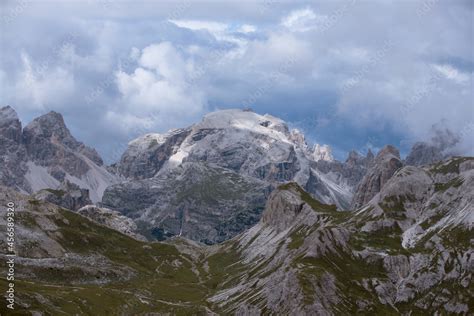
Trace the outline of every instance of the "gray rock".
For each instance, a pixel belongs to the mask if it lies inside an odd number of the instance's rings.
[[[232,237],[257,223],[263,210],[266,198],[270,188],[266,183],[250,177],[246,177],[228,169],[204,163],[188,162],[155,178],[127,182],[109,187],[104,194],[102,206],[117,210],[136,221],[142,234],[151,239],[163,240],[173,236],[183,236],[198,241],[209,244],[223,241]]]
[[[83,216],[87,217],[95,222],[113,229],[118,231],[131,237],[140,240],[146,240],[144,237],[137,233],[137,225],[133,220],[128,217],[122,215],[117,211],[111,210],[106,208],[102,208],[94,205],[87,205],[76,211]]]
[[[351,207],[355,209],[359,208],[371,200],[382,188],[397,170],[403,166],[398,149],[390,145],[387,145],[378,153],[371,168],[369,169],[367,173],[358,185],[351,203]]]
[[[37,192],[32,196],[36,199],[46,201],[53,204],[75,211],[79,209],[84,206],[92,204],[92,202],[89,197],[89,190],[80,188],[78,185],[71,183],[66,180],[56,189],[44,189]]]
[[[444,158],[442,151],[439,147],[423,142],[416,142],[413,146],[405,161],[406,164],[409,165],[418,166],[431,164],[440,161]]]
[[[0,184],[17,189],[17,190],[30,191],[30,187],[24,177],[27,171],[26,160],[26,150],[22,144],[22,126],[15,111],[9,106],[0,108],[0,165],[2,166],[0,169]]]

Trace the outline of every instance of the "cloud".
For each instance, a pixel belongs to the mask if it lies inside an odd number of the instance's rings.
[[[449,79],[461,84],[467,84],[470,79],[470,75],[466,73],[460,71],[454,67],[448,64],[443,64],[441,65],[437,64],[435,65],[434,66],[435,70],[439,72],[441,74],[448,79]]]
[[[243,24],[236,30],[239,32],[247,34],[248,33],[253,33],[257,31],[257,27],[253,25],[247,24]]]
[[[188,60],[169,42],[163,42],[145,47],[137,57],[139,66],[133,72],[117,71],[116,76],[117,87],[121,95],[119,111],[109,111],[107,115],[109,119],[121,121],[119,113],[126,113],[123,119],[125,129],[129,129],[135,124],[141,124],[148,121],[149,113],[158,113],[162,119],[144,126],[157,127],[165,121],[179,121],[179,117],[191,117],[196,118],[204,113],[206,106],[205,96],[197,89],[189,85],[190,75],[194,67],[192,61]]]
[[[75,87],[74,77],[68,70],[58,66],[54,67],[50,67],[34,65],[27,53],[23,52],[21,56],[23,70],[19,74],[18,79],[15,83],[11,92],[14,97],[20,102],[34,109],[44,109],[46,105],[54,104],[59,106],[63,100],[72,95]]]
[[[305,8],[292,11],[291,13],[282,19],[281,24],[289,30],[299,32],[303,32],[311,30],[316,29],[327,23],[329,19],[327,15],[321,15],[315,14],[313,10],[309,8]]]
[[[212,21],[190,20],[168,20],[171,22],[175,24],[180,27],[187,28],[191,30],[204,30],[208,31],[212,34],[216,34],[221,33],[227,30],[228,29],[228,25],[224,23],[221,23]]]

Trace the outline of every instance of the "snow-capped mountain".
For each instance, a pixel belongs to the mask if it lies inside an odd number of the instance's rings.
[[[184,129],[172,130],[164,134],[148,134],[131,141],[116,168],[128,181],[108,188],[104,195],[103,204],[107,207],[119,210],[146,224],[152,231],[158,232],[159,237],[181,235],[208,243],[218,242],[229,238],[257,222],[264,205],[266,195],[275,187],[288,181],[295,181],[322,202],[336,205],[341,209],[347,208],[352,197],[353,185],[350,181],[345,181],[343,171],[336,168],[319,168],[313,152],[309,150],[303,134],[296,130],[290,131],[284,120],[268,115],[260,115],[251,111],[237,110],[223,110],[207,114],[201,122]],[[205,186],[214,175],[222,181],[214,180],[214,185],[209,184],[207,195],[211,199],[213,194],[222,198],[203,207],[203,196],[198,188],[189,185]],[[328,147],[324,145],[320,151],[325,154],[320,162],[336,165]],[[238,215],[243,225],[237,225],[233,218]],[[199,221],[192,218],[199,215]]]
[[[7,106],[0,109],[0,156],[2,167],[0,171],[0,183],[17,189],[23,192],[32,193],[46,188],[55,189],[60,187],[62,183],[67,181],[75,184],[84,189],[88,189],[92,201],[97,202],[101,200],[104,190],[110,185],[119,182],[119,178],[108,171],[105,167],[101,158],[95,150],[76,140],[65,125],[62,115],[53,111],[35,119],[23,129],[16,113],[11,107]]]
[[[347,205],[351,197],[350,191],[333,183],[324,184],[326,191],[317,191],[310,187],[314,182],[325,183],[331,180],[323,179],[316,172],[312,171],[312,164],[315,162],[302,134],[296,130],[290,131],[285,122],[268,114],[260,115],[251,111],[235,110],[223,110],[207,114],[202,121],[186,129],[173,130],[165,134],[149,134],[130,142],[129,147],[122,157],[118,168],[122,175],[133,180],[155,177],[169,170],[177,167],[184,162],[204,162],[232,170],[242,175],[253,177],[272,183],[276,183],[293,180],[297,182],[323,201],[329,203],[333,203],[341,207]],[[330,149],[326,146],[325,160],[332,160]]]

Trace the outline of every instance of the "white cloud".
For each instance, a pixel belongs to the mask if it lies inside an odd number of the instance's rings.
[[[318,28],[319,27],[328,20],[328,16],[315,14],[313,10],[309,8],[303,8],[305,9],[294,10],[288,15],[282,19],[281,24],[285,27],[292,31],[303,32]]]
[[[149,69],[154,69],[163,77],[171,81],[177,81],[177,83],[184,80],[185,70],[186,67],[185,62],[182,57],[170,42],[163,42],[161,43],[151,45],[143,49],[142,53],[139,59],[139,63],[140,65]]]
[[[243,24],[236,30],[239,32],[247,34],[250,33],[255,33],[257,31],[257,27],[253,25],[247,24]]]
[[[152,44],[142,50],[138,59],[141,67],[136,68],[131,74],[121,71],[116,71],[116,81],[121,97],[119,110],[111,110],[107,115],[108,119],[123,121],[123,127],[129,129],[135,124],[143,125],[145,121],[155,127],[173,122],[189,121],[189,117],[197,117],[203,114],[206,104],[204,93],[189,84],[192,67],[191,61],[187,61],[171,43],[167,42]],[[149,113],[159,113],[160,120],[149,123]],[[123,114],[123,120],[119,117]]]
[[[211,33],[212,34],[216,34],[225,32],[228,28],[228,24],[213,21],[193,20],[170,20],[168,21],[180,27],[185,28],[192,30],[205,30]]]
[[[454,81],[461,84],[466,83],[470,80],[470,75],[462,72],[452,66],[448,64],[436,64],[432,67],[446,78]]]
[[[29,55],[24,52],[21,55],[23,70],[20,74],[19,79],[15,82],[12,91],[13,97],[19,100],[22,100],[21,104],[31,108],[42,109],[46,105],[64,106],[60,102],[73,94],[75,87],[74,77],[67,69],[57,66],[45,67],[45,65],[35,65],[31,60]]]

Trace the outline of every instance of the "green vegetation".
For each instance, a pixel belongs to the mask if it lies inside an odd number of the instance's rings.
[[[301,188],[297,183],[293,182],[289,182],[278,187],[279,190],[294,190],[299,193],[302,200],[315,210],[321,212],[326,212],[333,213],[338,212],[337,209],[336,205],[332,205],[324,204],[315,199],[308,193]]]
[[[148,147],[148,149],[150,149],[157,145],[158,145],[158,143],[156,139],[152,139]]]
[[[441,212],[432,216],[420,224],[420,225],[424,230],[428,230],[427,229],[435,224],[445,216],[446,212]]]
[[[58,211],[40,215],[47,217],[59,227],[54,237],[69,254],[75,253],[84,256],[102,256],[105,261],[100,266],[92,267],[71,265],[66,267],[46,266],[25,266],[18,264],[17,270],[35,274],[34,282],[17,281],[18,300],[30,307],[17,306],[17,312],[22,315],[27,310],[36,310],[52,314],[74,314],[115,315],[125,312],[129,314],[137,314],[158,311],[175,315],[194,315],[205,314],[205,307],[211,307],[205,298],[209,295],[209,288],[202,283],[199,276],[194,272],[191,258],[179,252],[174,246],[164,243],[146,243],[131,238],[116,231],[97,224],[74,212],[58,209]],[[29,212],[19,212],[21,223],[36,227],[36,222]],[[43,202],[29,200],[35,208]],[[6,281],[0,279],[0,286]]]
[[[431,166],[430,172],[445,174],[451,173],[455,173],[459,174],[459,165],[465,161],[474,160],[474,157],[454,157],[446,163],[447,162],[442,162],[435,164],[432,168]]]
[[[385,215],[390,218],[398,220],[404,220],[406,217],[405,211],[406,212],[404,204],[408,201],[411,202],[415,202],[416,198],[412,195],[406,194],[408,195],[396,196],[388,196],[378,204],[384,211]]]
[[[445,183],[435,183],[435,191],[438,192],[442,192],[447,190],[452,187],[456,188],[462,185],[464,181],[463,179],[459,177],[456,177]]]
[[[362,280],[370,278],[387,279],[381,259],[369,264],[360,258],[350,255],[340,248],[333,252],[328,253],[318,258],[312,257],[307,257],[303,254],[295,259],[292,266],[299,267],[298,279],[305,298],[305,303],[309,304],[313,303],[315,296],[319,296],[317,291],[326,290],[320,286],[324,284],[319,281],[323,278],[330,278],[331,275],[335,277],[334,281],[336,286],[336,290],[342,299],[342,303],[334,307],[342,314],[352,315],[361,312],[377,315],[396,315],[395,311],[389,306],[381,304],[375,294],[368,291],[362,286]],[[356,300],[363,300],[370,302],[362,312],[357,304]]]
[[[184,183],[176,185],[181,188],[177,195],[176,199],[177,203],[182,202],[182,201],[191,197],[203,204],[209,204],[214,205],[219,204],[219,201],[234,200],[242,198],[246,193],[250,192],[254,187],[250,184],[245,182],[241,176],[235,173],[227,172],[219,172],[218,170],[208,169],[206,175],[199,181],[195,183]],[[233,188],[230,191],[229,188]]]
[[[307,235],[304,229],[297,229],[299,230],[295,230],[290,236],[291,240],[287,247],[292,250],[300,248],[303,245],[304,241],[304,240]]]
[[[40,205],[40,201],[35,199],[30,199],[29,198],[28,203],[34,206],[38,206]]]
[[[66,192],[62,190],[57,190],[46,188],[48,189],[44,189],[44,190],[53,194],[59,197],[63,197]]]

